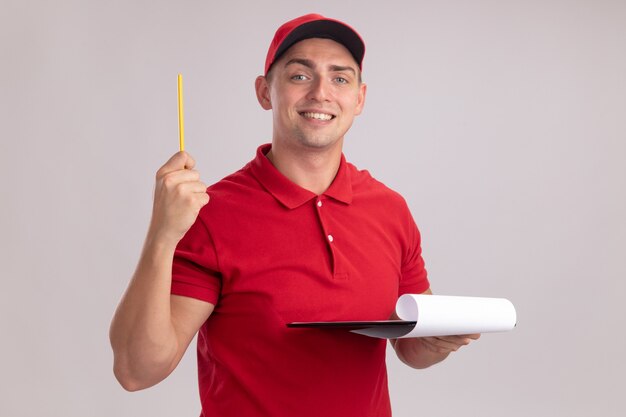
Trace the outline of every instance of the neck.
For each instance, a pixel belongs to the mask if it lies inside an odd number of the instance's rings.
[[[318,195],[323,194],[331,185],[338,171],[341,159],[341,142],[336,146],[326,149],[296,150],[281,146],[274,141],[271,149],[266,156],[278,170],[290,180],[301,187],[310,191]]]

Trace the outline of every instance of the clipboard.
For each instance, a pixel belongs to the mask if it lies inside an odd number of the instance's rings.
[[[380,320],[376,321],[335,321],[313,322],[295,322],[287,323],[287,327],[292,328],[323,329],[330,330],[334,329],[339,330],[343,330],[368,336],[384,338],[396,338],[408,333],[414,328],[417,323],[416,321],[398,320]]]
[[[396,303],[396,312],[400,320],[358,321],[293,322],[286,325],[291,328],[340,329],[372,337],[385,338],[423,337],[461,335],[480,333],[510,331],[516,327],[517,319],[515,308],[509,300],[501,298],[469,297],[417,294],[403,294]]]

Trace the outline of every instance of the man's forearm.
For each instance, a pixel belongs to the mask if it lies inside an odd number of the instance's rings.
[[[173,368],[178,348],[176,333],[171,321],[170,297],[172,262],[175,246],[164,241],[154,238],[149,235],[144,246],[137,268],[126,292],[116,312],[111,325],[110,338],[114,353],[114,373],[123,387],[129,390],[137,390],[156,384],[167,376]]]

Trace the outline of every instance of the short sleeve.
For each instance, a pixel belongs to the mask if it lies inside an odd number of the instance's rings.
[[[401,270],[401,277],[399,289],[399,296],[406,294],[418,294],[422,293],[430,288],[430,284],[428,279],[424,261],[422,256],[421,239],[420,233],[407,207],[407,221],[406,232],[407,240],[406,251],[403,255]]]
[[[177,245],[173,261],[171,294],[194,298],[214,304],[218,302],[221,286],[221,276],[219,269],[217,255],[212,237],[204,223],[199,216],[196,221]]]

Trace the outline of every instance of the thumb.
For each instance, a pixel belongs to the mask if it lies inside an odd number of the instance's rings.
[[[171,172],[186,169],[192,169],[195,165],[195,161],[190,154],[184,151],[176,152],[157,172],[157,177],[161,177]]]
[[[189,169],[193,169],[194,168],[196,163],[192,156],[185,151],[181,151],[176,154],[182,155],[181,156],[182,160],[183,168]]]

